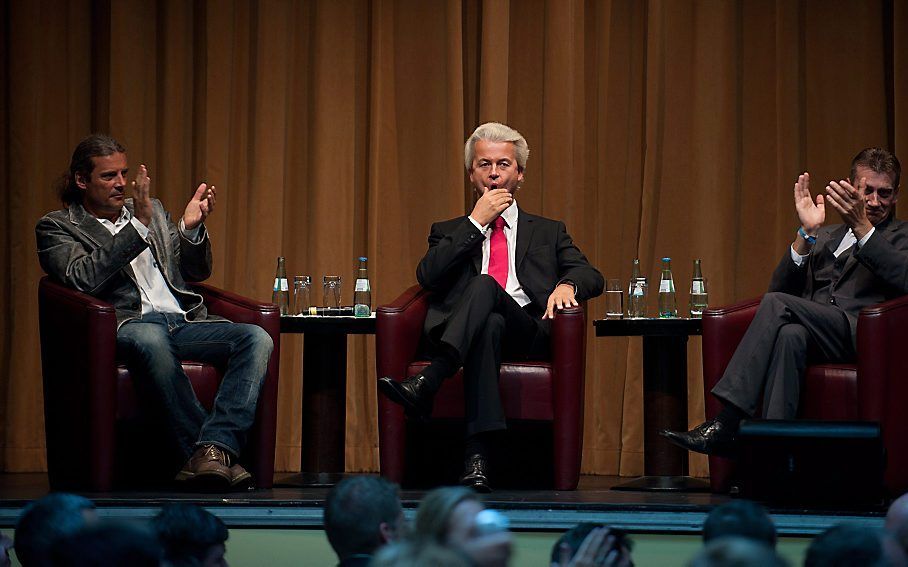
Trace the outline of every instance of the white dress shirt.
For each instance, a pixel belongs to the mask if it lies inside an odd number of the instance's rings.
[[[179,303],[167,284],[150,248],[146,248],[135,258],[130,263],[140,290],[143,315],[154,312],[185,314]],[[148,241],[149,228],[133,216],[127,208],[123,206],[120,217],[114,223],[107,219],[97,219],[112,235],[116,234],[128,224],[132,224],[143,239]],[[180,229],[183,235],[193,242],[197,241],[199,231],[198,227],[192,230],[185,229],[181,218],[180,223]]]
[[[522,287],[516,276],[516,269],[515,264],[518,218],[518,209],[515,199],[508,208],[503,211],[500,216],[505,220],[504,233],[507,241],[508,251],[508,275],[505,289],[510,296],[522,307],[530,303],[530,299]],[[488,274],[488,268],[490,252],[491,224],[483,226],[470,216],[469,220],[481,231],[485,234],[482,251],[482,261],[481,274]]]
[[[853,246],[857,242],[858,249],[864,245],[875,231],[875,227],[872,227],[864,237],[858,242],[850,227],[846,232],[842,240],[834,252],[834,257],[837,258],[845,251]],[[802,255],[798,254],[792,246],[790,250],[792,260],[799,268],[810,254]]]

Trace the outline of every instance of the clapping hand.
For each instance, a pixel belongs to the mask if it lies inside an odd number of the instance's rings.
[[[583,541],[575,554],[571,557],[571,547],[564,542],[559,550],[559,559],[558,563],[552,563],[552,567],[624,567],[632,565],[628,551],[624,548],[616,545],[616,538],[607,527],[597,527],[592,530]]]
[[[866,178],[862,177],[858,182],[856,187],[851,184],[850,180],[831,181],[826,187],[826,192],[830,203],[842,217],[843,221],[851,228],[855,235],[860,238],[868,232],[873,226],[866,215],[865,200]]]
[[[152,214],[152,205],[150,195],[150,188],[151,180],[147,173],[146,165],[140,164],[135,180],[131,184],[134,201],[134,216],[146,226],[150,225]]]
[[[201,183],[187,205],[182,218],[185,229],[192,230],[199,226],[213,210],[215,204],[216,190],[214,185],[209,186],[205,183]]]
[[[809,188],[809,173],[805,172],[799,176],[797,181],[794,186],[794,200],[796,209],[800,223],[806,234],[814,236],[825,220],[825,204],[823,195],[819,194],[816,197],[816,203],[812,200]]]

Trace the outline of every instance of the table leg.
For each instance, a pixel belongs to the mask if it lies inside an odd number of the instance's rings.
[[[683,475],[687,473],[688,452],[669,443],[658,434],[661,429],[687,430],[687,336],[657,337],[643,337],[644,445],[644,475]]]
[[[661,429],[687,430],[687,348],[688,336],[643,336],[644,440],[644,476],[614,487],[621,490],[668,491],[708,491],[708,482],[686,476],[688,468],[688,452],[671,444],[658,434]]]
[[[347,335],[340,333],[334,334],[308,333],[304,335],[302,417],[301,473],[282,481],[280,485],[307,486],[330,486],[337,483],[344,473],[346,390]]]

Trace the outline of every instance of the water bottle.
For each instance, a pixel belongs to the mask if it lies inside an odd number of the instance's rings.
[[[690,299],[689,306],[691,318],[701,318],[703,311],[708,307],[708,296],[706,283],[706,279],[702,276],[701,259],[694,259],[693,273],[690,291]]]
[[[359,263],[358,273],[355,284],[354,295],[354,315],[357,317],[367,317],[371,316],[371,287],[368,277],[366,264],[367,262],[367,257],[358,257]]]
[[[289,294],[289,287],[286,273],[284,257],[279,257],[274,282],[272,298],[272,302],[279,307],[281,317],[289,314],[289,305],[290,301]]]
[[[676,301],[675,289],[670,265],[671,259],[665,256],[662,260],[662,266],[658,302],[659,318],[676,318],[678,315]]]
[[[634,258],[632,268],[632,273],[629,284],[628,295],[627,318],[646,318],[646,297],[647,279],[640,272],[640,259]]]

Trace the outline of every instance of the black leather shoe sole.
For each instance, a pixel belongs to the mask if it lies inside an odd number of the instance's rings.
[[[472,489],[478,493],[491,493],[492,489],[488,483],[488,479],[469,479],[463,478],[460,482],[461,485],[468,487]]]
[[[381,377],[378,382],[380,391],[389,399],[393,402],[402,406],[409,417],[418,419],[423,421],[428,420],[428,416],[424,410],[414,401],[409,393],[401,387],[399,383],[390,377]]]
[[[733,438],[696,443],[687,438],[691,433],[679,433],[668,430],[661,430],[659,434],[673,444],[683,449],[711,456],[716,456],[729,458],[733,458],[737,456],[737,446]]]

